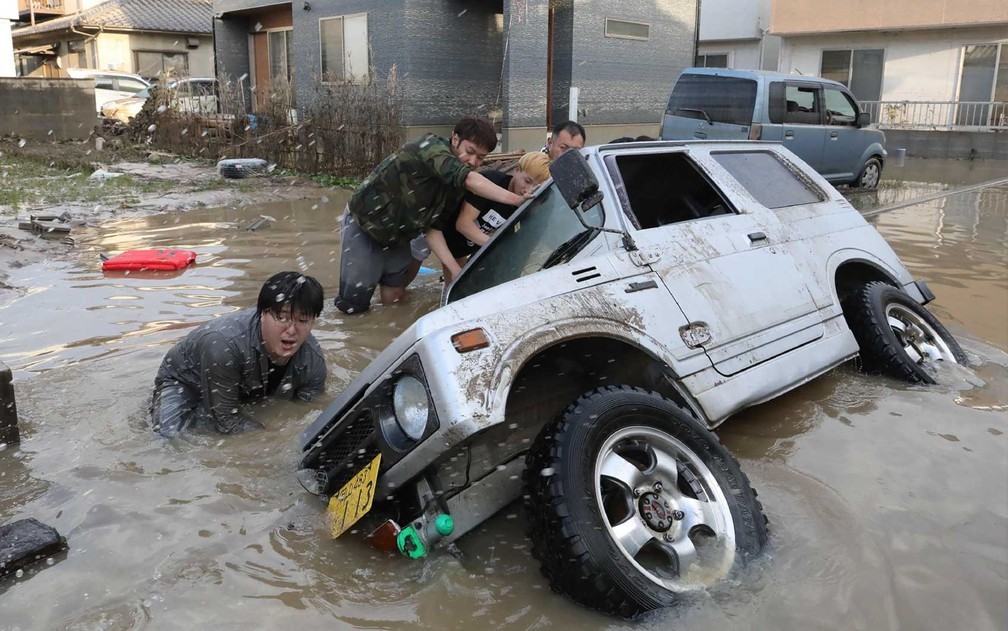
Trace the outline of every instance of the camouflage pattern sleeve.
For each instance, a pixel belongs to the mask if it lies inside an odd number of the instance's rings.
[[[423,161],[430,166],[434,175],[447,185],[460,189],[464,189],[466,178],[471,170],[470,167],[459,162],[451,152],[449,145],[440,138],[433,136],[426,136],[419,144],[419,154]]]

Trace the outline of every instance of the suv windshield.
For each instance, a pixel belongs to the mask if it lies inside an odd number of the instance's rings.
[[[713,123],[724,123],[748,126],[752,123],[757,87],[756,81],[742,78],[694,74],[683,74],[676,83],[670,97],[666,115],[706,119]]]
[[[446,304],[456,301],[484,290],[568,261],[598,234],[598,230],[586,229],[567,204],[553,183],[507,223],[484,249],[477,254],[477,258],[452,286]],[[602,226],[604,217],[601,203],[584,214],[587,225]]]

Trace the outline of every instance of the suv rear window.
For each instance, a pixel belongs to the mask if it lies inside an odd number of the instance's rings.
[[[763,206],[773,209],[824,201],[827,197],[810,182],[806,182],[801,179],[774,155],[767,152],[734,152],[712,154],[715,160],[724,168]]]
[[[743,78],[707,75],[684,74],[677,80],[670,97],[666,114],[671,115],[705,119],[704,113],[713,122],[733,124],[748,126],[752,124],[757,87],[757,81]]]

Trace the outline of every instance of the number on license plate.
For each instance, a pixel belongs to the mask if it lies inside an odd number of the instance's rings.
[[[337,538],[348,529],[370,510],[374,498],[375,486],[380,466],[381,454],[379,453],[369,464],[346,483],[329,501],[327,513],[332,520],[331,534],[333,538]]]

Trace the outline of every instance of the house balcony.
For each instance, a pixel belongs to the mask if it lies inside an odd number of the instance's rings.
[[[19,11],[19,15],[22,21],[29,19],[33,13],[36,18],[49,19],[55,17],[60,17],[66,14],[66,9],[64,0],[18,0]]]
[[[1002,0],[849,0],[839,3],[834,0],[773,0],[770,34],[784,36],[845,32],[886,31],[910,29],[934,29],[970,26],[991,26],[1008,24],[1008,3]]]

